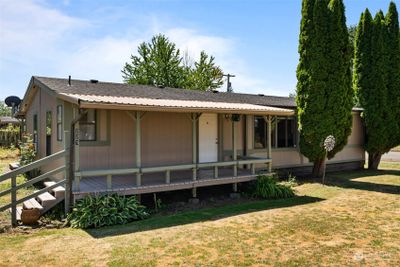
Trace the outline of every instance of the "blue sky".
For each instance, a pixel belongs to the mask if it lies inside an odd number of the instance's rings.
[[[234,91],[275,95],[286,95],[295,91],[296,79],[295,72],[298,60],[297,48],[301,6],[300,0],[173,0],[147,0],[125,1],[83,0],[79,1],[69,0],[60,1],[40,0],[0,0],[0,100],[9,95],[23,96],[31,75],[58,77],[69,77],[121,82],[121,67],[136,50],[139,43],[150,40],[151,36],[158,33],[164,33],[184,51],[188,51],[189,55],[196,59],[202,49],[216,57],[216,61],[226,73],[234,73],[237,77],[232,79]],[[361,12],[367,7],[374,13],[380,9],[386,11],[390,0],[345,0],[347,21],[349,25],[357,23]]]

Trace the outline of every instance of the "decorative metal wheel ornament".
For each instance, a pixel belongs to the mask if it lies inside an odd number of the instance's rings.
[[[333,135],[329,135],[329,137],[328,135],[324,141],[324,145],[323,143],[324,149],[328,152],[329,152],[333,150],[335,146],[335,139]]]

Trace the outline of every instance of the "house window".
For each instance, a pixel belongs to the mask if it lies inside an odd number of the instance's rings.
[[[260,117],[254,117],[254,147],[255,149],[266,148],[267,141],[266,134],[266,124],[264,118]]]
[[[63,130],[62,129],[62,119],[63,113],[62,115],[63,110],[63,106],[62,105],[58,105],[57,108],[57,139],[58,141],[62,141]]]
[[[96,141],[96,127],[97,123],[96,114],[96,110],[92,109],[89,109],[87,113],[83,116],[79,122],[80,134],[80,140],[83,141]]]
[[[296,143],[296,137],[297,133],[296,120],[292,117],[278,117],[276,121],[276,132],[277,146],[274,146],[279,148],[290,147],[295,147]]]
[[[46,114],[46,156],[47,156],[51,155],[52,151],[51,145],[52,137],[52,111],[47,111]]]
[[[33,119],[33,142],[35,146],[35,149],[37,149],[38,141],[38,118],[37,114],[34,114]]]
[[[294,117],[277,117],[275,116],[271,125],[271,146],[275,148],[296,147],[297,128],[296,121]],[[254,149],[261,149],[267,147],[267,142],[268,138],[267,133],[268,125],[262,117],[254,117]]]

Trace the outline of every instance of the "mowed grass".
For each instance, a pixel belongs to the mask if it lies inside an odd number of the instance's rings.
[[[212,208],[166,216],[155,216],[147,220],[131,223],[127,225],[87,231],[67,228],[59,230],[36,230],[28,234],[18,233],[0,235],[0,266],[171,266],[304,266],[325,265],[338,266],[400,266],[400,163],[382,163],[378,172],[365,171],[328,174],[326,186],[315,182],[306,182],[296,188],[298,197],[285,200],[249,201],[234,205]]]
[[[391,151],[400,152],[400,145],[392,149],[393,150]]]

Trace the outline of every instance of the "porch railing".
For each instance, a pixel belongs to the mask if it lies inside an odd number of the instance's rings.
[[[171,165],[151,167],[134,168],[126,169],[89,170],[83,170],[75,172],[75,191],[80,192],[80,180],[86,177],[106,177],[106,182],[107,190],[112,190],[112,177],[115,175],[121,175],[138,174],[140,175],[148,173],[164,172],[165,178],[165,184],[171,184],[171,171],[192,170],[192,180],[195,181],[198,179],[198,170],[204,168],[213,168],[213,178],[219,178],[219,167],[233,167],[233,177],[238,177],[238,167],[241,165],[249,165],[252,176],[256,174],[256,164],[272,164],[272,160],[268,158],[247,158],[231,161],[215,162],[191,164]],[[136,184],[137,188],[141,186],[140,184]]]
[[[0,212],[4,211],[11,208],[11,221],[14,226],[17,224],[17,205],[22,203],[27,200],[37,196],[61,185],[65,184],[66,179],[59,181],[53,185],[47,187],[30,194],[19,199],[17,199],[17,194],[19,189],[25,188],[50,177],[61,172],[67,172],[68,163],[67,158],[69,154],[69,150],[63,150],[43,158],[26,165],[4,174],[0,175],[0,182],[11,180],[11,186],[10,188],[0,192],[0,197],[9,194],[11,198],[10,202],[0,208]],[[33,170],[38,169],[43,166],[48,164],[60,158],[65,158],[64,164],[52,170],[38,176],[24,183],[17,185],[17,176]]]

